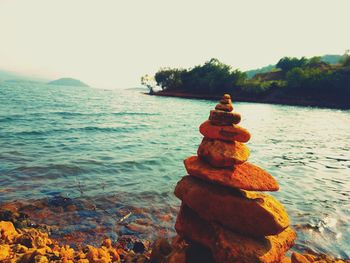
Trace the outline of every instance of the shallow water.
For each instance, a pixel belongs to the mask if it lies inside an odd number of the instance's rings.
[[[99,243],[105,235],[114,239],[123,234],[133,234],[141,238],[153,239],[157,236],[174,236],[173,226],[179,202],[172,194],[177,181],[186,174],[182,162],[187,157],[195,154],[201,139],[198,129],[216,103],[211,101],[145,96],[137,89],[113,91],[72,87],[63,87],[29,83],[0,83],[0,201],[3,206],[18,209],[27,213],[38,223],[45,223],[53,226],[53,235],[65,242]],[[248,145],[251,150],[250,161],[271,172],[280,183],[281,190],[273,194],[285,205],[298,236],[295,251],[307,248],[345,258],[350,258],[350,111],[249,103],[235,103],[235,109],[243,115],[242,125],[254,135]]]

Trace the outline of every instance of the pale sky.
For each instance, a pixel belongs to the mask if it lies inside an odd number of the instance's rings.
[[[70,77],[77,78],[97,88],[126,88],[139,86],[141,76],[145,74],[154,74],[161,66],[190,67],[203,63],[213,57],[242,70],[252,69],[274,63],[284,56],[308,56],[330,54],[343,54],[350,46],[350,0],[267,0],[217,1],[178,0],[174,1],[160,0],[108,0],[0,0],[0,69],[7,70],[49,78]]]

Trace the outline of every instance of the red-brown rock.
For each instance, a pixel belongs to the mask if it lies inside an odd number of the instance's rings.
[[[214,139],[233,142],[232,141],[244,142],[242,143],[247,142],[250,140],[251,136],[249,132],[245,129],[239,126],[234,124],[225,126],[219,126],[211,124],[210,120],[206,121],[200,125],[199,130],[202,135],[207,138]]]
[[[310,263],[313,262],[309,260],[304,256],[298,253],[296,253],[294,252],[291,257],[291,262],[294,263]]]
[[[230,263],[234,262],[247,263],[279,263],[284,257],[285,252],[293,246],[296,236],[294,231],[290,228],[286,229],[278,235],[258,238],[251,238],[237,234],[234,232],[224,228],[218,224],[214,223],[210,223],[200,218],[197,214],[187,207],[183,205],[178,216],[175,227],[178,234],[198,243],[210,249],[216,262],[219,263]]]
[[[191,176],[184,176],[177,184],[175,191],[175,195],[185,204],[193,210],[202,218],[208,221],[212,221],[217,222],[231,229],[236,232],[246,235],[256,237],[271,235],[275,235],[281,232],[289,226],[289,221],[288,216],[284,208],[274,197],[265,194],[240,190],[236,190],[218,185],[214,185]]]
[[[232,104],[232,102],[230,98],[227,98],[223,97],[220,101],[221,104]]]
[[[203,139],[198,149],[197,153],[199,157],[207,162],[211,165],[215,167],[232,167],[235,165],[243,163],[249,158],[250,152],[247,146],[242,143],[238,142],[228,142],[214,139],[204,138]]]
[[[231,95],[226,93],[225,93],[222,98],[223,99],[231,99]]]
[[[311,254],[309,253],[301,254],[294,252],[293,251],[291,258],[291,263],[317,263],[349,263],[350,261],[350,260],[345,260],[332,257],[328,255],[322,254]]]
[[[231,103],[227,104],[222,103],[218,103],[215,108],[216,110],[220,110],[228,112],[231,112],[233,109],[233,105]]]
[[[291,263],[291,259],[290,258],[286,256],[287,257],[284,257],[281,261],[281,263]]]
[[[210,113],[209,119],[212,125],[225,126],[239,123],[241,119],[241,115],[239,113],[222,111],[223,110],[211,110]]]
[[[233,188],[237,188],[245,190],[256,191],[279,191],[279,186],[277,182],[269,173],[262,169],[250,163],[246,162],[240,165],[237,165],[232,168],[214,168],[205,162],[200,160],[197,156],[192,156],[184,160],[184,164],[187,171],[189,175],[225,186]]]

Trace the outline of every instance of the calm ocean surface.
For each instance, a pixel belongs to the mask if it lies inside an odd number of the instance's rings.
[[[190,100],[142,95],[140,89],[118,90],[113,91],[84,88],[51,86],[43,84],[25,83],[4,83],[0,84],[0,204],[4,207],[15,208],[29,214],[34,222],[48,224],[53,227],[52,234],[66,243],[99,243],[105,235],[115,239],[118,235],[129,234],[153,240],[157,236],[174,236],[173,226],[180,201],[173,196],[174,185],[186,173],[182,161],[187,157],[195,154],[202,137],[198,131],[198,126],[208,118],[209,110],[216,105],[216,101]],[[273,194],[285,205],[298,236],[297,244],[293,249],[298,251],[307,248],[345,258],[350,258],[350,111],[249,103],[234,103],[235,109],[244,116],[241,125],[252,133],[252,138],[247,145],[251,150],[250,161],[269,171],[280,182],[281,190]]]

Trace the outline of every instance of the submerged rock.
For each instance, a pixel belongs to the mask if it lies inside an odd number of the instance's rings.
[[[31,225],[31,223],[27,215],[26,214],[15,211],[13,211],[6,209],[0,208],[0,221],[9,221],[13,223],[15,227],[20,228],[27,227]]]
[[[167,256],[171,253],[173,249],[169,242],[165,239],[163,238],[159,238],[161,239],[156,240],[152,247],[152,251],[151,255],[150,260],[152,263],[159,263],[164,262]]]

